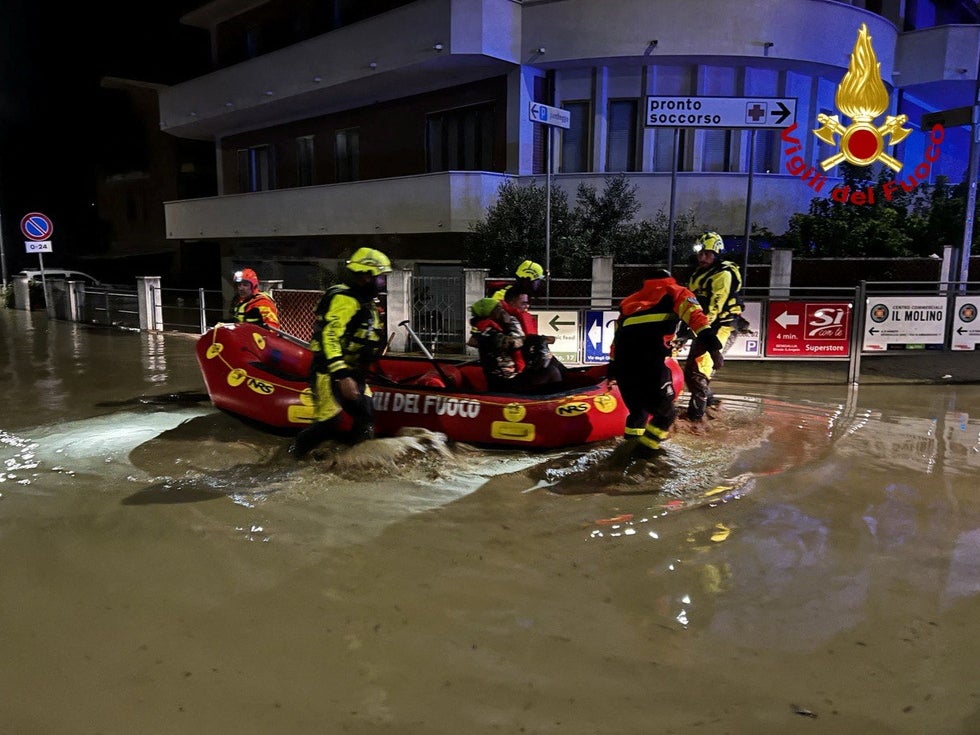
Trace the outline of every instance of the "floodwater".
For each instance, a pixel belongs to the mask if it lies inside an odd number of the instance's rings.
[[[289,438],[261,433],[203,402],[191,336],[109,332],[46,319],[42,313],[0,312],[0,732],[20,734],[295,733],[415,734],[550,733],[980,733],[980,385],[874,385],[850,390],[840,380],[760,378],[746,363],[730,362],[717,384],[723,409],[702,436],[679,424],[666,458],[655,465],[618,466],[614,443],[547,454],[479,450],[426,436],[381,440],[370,453],[327,447],[316,460],[297,464],[284,453]]]

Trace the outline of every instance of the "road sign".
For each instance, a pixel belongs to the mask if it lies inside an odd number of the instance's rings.
[[[765,353],[769,357],[799,356],[840,358],[849,356],[850,317],[852,308],[850,303],[772,301],[769,306]]]
[[[609,311],[590,310],[586,312],[585,329],[585,340],[584,363],[604,363],[610,360],[610,350],[614,335],[618,311]]]
[[[557,340],[550,347],[552,353],[564,362],[575,362],[579,360],[579,311],[542,311],[537,312],[539,335],[552,336]]]
[[[33,241],[41,241],[50,239],[53,233],[53,222],[45,215],[37,212],[33,212],[24,216],[21,221],[21,230],[24,236]]]
[[[941,348],[945,340],[946,312],[947,301],[945,297],[891,297],[866,300],[867,316],[865,332],[863,336],[863,351],[879,351],[891,349],[906,349]]]
[[[534,102],[530,102],[529,107],[529,119],[533,122],[537,122],[566,129],[570,129],[570,113],[566,110]]]
[[[52,244],[52,240],[43,240],[41,241],[29,240],[25,242],[26,253],[36,253],[53,252]]]
[[[974,296],[958,296],[955,301],[952,337],[952,350],[975,350],[980,349],[980,319],[978,319],[978,311],[980,311],[980,297]]]
[[[647,96],[646,127],[744,128],[781,128],[790,126],[795,122],[797,98],[723,97],[662,96]]]
[[[937,124],[945,128],[972,124],[974,108],[972,105],[938,111],[922,115],[920,125],[920,129],[923,131],[931,130]]]

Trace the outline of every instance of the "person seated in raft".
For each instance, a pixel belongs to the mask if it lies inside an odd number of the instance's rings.
[[[518,393],[541,393],[557,390],[562,378],[561,372],[553,360],[548,360],[545,366],[529,366],[521,351],[525,341],[525,335],[517,318],[507,312],[500,301],[493,298],[482,298],[471,306],[471,335],[467,344],[478,349],[480,362],[487,380],[489,390],[495,392]]]
[[[525,335],[524,343],[521,349],[522,358],[526,366],[535,369],[547,369],[553,363],[564,379],[567,369],[551,352],[549,346],[555,342],[555,337],[538,334],[536,319],[529,313],[529,297],[526,291],[519,285],[515,285],[506,290],[502,304],[505,311],[516,318],[520,324]]]

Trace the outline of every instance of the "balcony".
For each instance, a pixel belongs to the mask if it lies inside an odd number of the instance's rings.
[[[963,87],[963,97],[969,101],[969,91],[975,83],[978,73],[978,50],[980,46],[980,25],[953,25],[928,28],[905,33],[899,37],[896,52],[895,83],[903,89],[922,84],[944,82]]]
[[[498,187],[512,176],[482,172],[446,172],[403,177],[165,202],[167,239],[196,239],[309,237],[337,235],[459,233],[469,232],[471,225],[486,218],[487,208],[495,201]],[[700,201],[699,216],[721,232],[740,232],[744,227],[744,200],[732,200],[731,191],[744,192],[747,174],[681,174],[678,179],[677,197],[680,202]],[[756,176],[752,221],[779,233],[785,230],[790,213],[807,210],[812,191],[787,175]],[[633,173],[630,177],[642,206],[636,217],[653,219],[659,209],[669,209],[670,173]],[[567,191],[574,192],[580,182],[601,190],[606,174],[561,174],[554,179]],[[534,180],[543,187],[544,177],[521,177],[520,181]]]
[[[354,108],[503,74],[519,62],[521,5],[513,0],[424,0],[160,91],[160,130],[179,137],[207,140],[230,134]]]

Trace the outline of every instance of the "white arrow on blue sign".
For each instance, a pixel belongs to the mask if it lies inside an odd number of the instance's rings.
[[[618,315],[618,311],[596,311],[590,310],[586,312],[584,363],[604,363],[609,361],[609,355],[615,331],[615,326]]]

